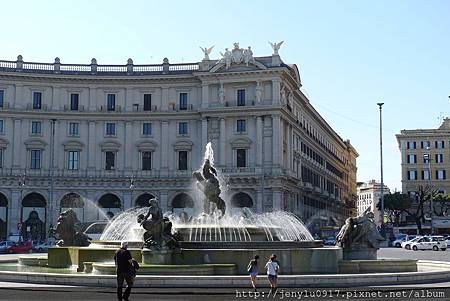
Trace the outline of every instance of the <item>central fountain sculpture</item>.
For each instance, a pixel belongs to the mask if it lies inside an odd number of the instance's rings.
[[[211,205],[214,204],[216,209],[222,213],[222,216],[225,215],[225,211],[226,207],[224,200],[220,197],[221,191],[216,169],[212,166],[209,158],[206,158],[202,168],[202,172],[196,170],[193,174],[193,177],[197,180],[197,184],[198,188],[202,191],[205,196],[204,205],[204,213],[208,214],[212,213],[214,210]]]

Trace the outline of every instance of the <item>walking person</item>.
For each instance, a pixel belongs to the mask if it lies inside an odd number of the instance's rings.
[[[121,248],[116,251],[114,258],[116,268],[117,282],[117,297],[119,301],[123,300],[128,301],[131,293],[131,289],[133,285],[135,275],[133,265],[133,259],[128,249],[128,241],[121,241]],[[123,284],[124,281],[128,284],[122,296]]]
[[[260,256],[256,255],[254,257],[249,263],[247,267],[247,272],[248,270],[251,280],[252,286],[255,292],[257,291],[256,286],[257,277],[258,273],[258,261],[259,257]]]
[[[277,279],[278,273],[280,268],[277,260],[276,259],[276,255],[272,254],[270,257],[268,262],[266,263],[265,268],[267,272],[268,279],[270,283],[271,287],[271,293],[275,293],[277,289]]]

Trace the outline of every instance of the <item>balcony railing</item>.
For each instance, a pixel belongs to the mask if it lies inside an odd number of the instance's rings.
[[[138,65],[134,65],[131,59],[127,60],[127,64],[119,65],[98,65],[96,59],[92,59],[91,64],[64,64],[60,62],[59,58],[55,59],[54,63],[24,62],[22,56],[18,56],[17,60],[15,61],[0,60],[0,71],[14,72],[47,73],[81,75],[132,75],[142,75],[178,73],[190,73],[199,70],[199,63],[192,63],[170,64],[166,58],[162,64]]]
[[[227,174],[234,173],[255,173],[255,168],[253,167],[241,167],[237,168],[238,167],[234,168],[224,168],[222,169],[222,173],[229,173]]]

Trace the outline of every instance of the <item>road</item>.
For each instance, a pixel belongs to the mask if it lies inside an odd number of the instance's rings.
[[[413,259],[426,260],[439,261],[443,261],[450,262],[450,247],[445,251],[436,251],[428,250],[420,251],[407,250],[400,248],[395,248],[381,248],[378,252],[378,258],[390,258]]]

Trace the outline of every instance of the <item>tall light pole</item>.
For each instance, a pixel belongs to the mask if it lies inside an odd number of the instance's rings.
[[[433,204],[432,185],[432,180],[431,161],[431,148],[428,144],[426,148],[428,152],[427,154],[424,154],[424,158],[426,158],[428,162],[428,168],[429,174],[428,181],[429,179],[430,198],[430,220],[431,224],[430,231],[432,235],[434,233],[433,222],[434,205]],[[429,139],[428,142],[426,143],[429,143]]]
[[[379,119],[380,127],[379,125],[380,134],[379,132],[380,144],[379,142],[380,148],[380,174],[381,180],[380,195],[381,193],[380,200],[381,205],[380,203],[381,229],[381,233],[384,238],[386,235],[385,231],[384,218],[384,191],[383,170],[383,158],[382,137],[382,106],[385,104],[380,102],[376,104],[379,106]]]

